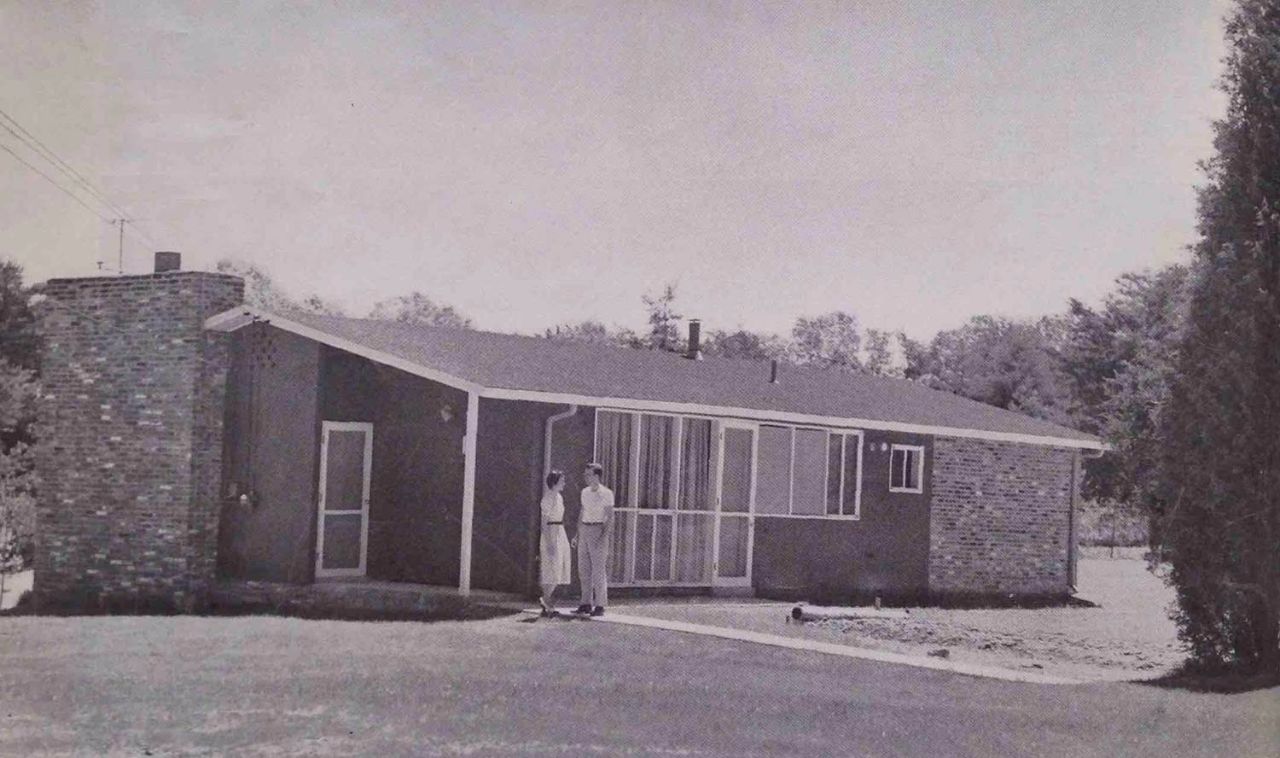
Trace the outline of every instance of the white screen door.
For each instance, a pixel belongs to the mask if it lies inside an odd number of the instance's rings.
[[[325,421],[322,425],[322,438],[319,489],[316,571],[317,577],[347,576],[364,576],[366,569],[368,518],[373,427],[371,423]]]
[[[752,548],[752,505],[754,497],[756,448],[756,433],[754,427],[724,422],[719,459],[719,491],[715,540],[715,583],[721,585],[749,585]]]

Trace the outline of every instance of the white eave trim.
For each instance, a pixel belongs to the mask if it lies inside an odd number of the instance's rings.
[[[1027,444],[1085,450],[1106,450],[1105,444],[1088,440],[918,424],[745,408],[664,401],[601,397],[500,388],[488,388],[480,392],[482,397],[495,399],[516,400],[561,404],[576,404],[601,408],[634,411],[647,411],[730,418],[789,424],[808,424],[827,428],[861,430],[867,429]]]
[[[409,373],[424,378],[470,393],[476,393],[482,389],[479,385],[444,372],[429,368],[417,363],[305,325],[280,315],[251,306],[243,305],[209,317],[204,323],[204,328],[215,331],[231,332],[255,322],[262,322],[283,330]]]
[[[838,429],[866,429],[1097,451],[1104,451],[1109,448],[1101,442],[1068,438],[864,419],[680,402],[592,396],[529,390],[485,387],[463,379],[310,327],[274,313],[243,304],[211,317],[204,322],[205,328],[216,331],[231,332],[256,321],[262,321],[278,328],[448,386],[491,399],[514,400],[636,411],[648,411],[793,424],[807,424]]]

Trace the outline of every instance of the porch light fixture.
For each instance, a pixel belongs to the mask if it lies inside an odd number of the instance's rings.
[[[440,406],[439,413],[440,417],[445,424],[451,422],[454,417],[454,412],[453,407],[447,403]]]

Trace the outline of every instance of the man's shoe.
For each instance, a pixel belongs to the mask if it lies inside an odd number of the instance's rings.
[[[582,614],[588,614],[592,612],[592,607],[587,604],[582,604],[576,609],[575,613]]]
[[[590,615],[593,617],[598,617],[603,616],[605,612],[605,608],[602,606],[596,606],[595,608],[590,610]]]

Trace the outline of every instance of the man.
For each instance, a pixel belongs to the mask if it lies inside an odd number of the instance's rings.
[[[609,545],[615,500],[613,491],[601,484],[603,468],[599,463],[589,463],[584,472],[584,480],[587,485],[582,491],[578,529],[575,539],[577,549],[579,576],[582,594],[578,613],[600,616],[604,613],[607,600]]]

